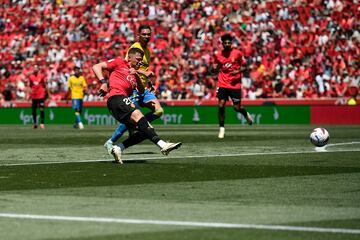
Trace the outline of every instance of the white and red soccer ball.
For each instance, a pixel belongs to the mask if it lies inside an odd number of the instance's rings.
[[[329,141],[330,136],[329,135],[328,131],[324,128],[315,128],[310,135],[310,139],[311,143],[315,145],[317,147],[322,147],[326,145]]]

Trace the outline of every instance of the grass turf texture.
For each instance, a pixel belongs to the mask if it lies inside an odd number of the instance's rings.
[[[330,144],[327,148],[328,152],[316,153],[309,140],[309,135],[314,126],[227,126],[225,140],[216,139],[218,128],[214,126],[156,126],[159,135],[166,139],[183,142],[183,146],[166,157],[162,156],[157,147],[147,141],[125,151],[125,165],[113,164],[102,146],[104,142],[112,133],[113,127],[88,127],[82,131],[75,130],[68,126],[49,126],[44,130],[32,129],[27,126],[0,126],[0,213],[88,217],[97,218],[134,219],[170,221],[181,221],[298,226],[312,228],[323,228],[360,229],[360,164],[359,160],[360,142],[360,126],[325,126],[330,134]],[[185,226],[138,224],[103,222],[10,218],[0,217],[0,239],[290,239],[360,239],[360,234],[271,230],[246,228],[238,229]]]

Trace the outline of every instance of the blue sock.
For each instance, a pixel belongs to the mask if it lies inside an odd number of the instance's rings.
[[[145,114],[145,118],[146,118],[148,122],[151,122],[159,118],[160,117],[156,115],[152,112],[149,112]]]
[[[127,128],[125,125],[126,124],[120,124],[116,129],[111,138],[111,141],[114,142],[115,142],[126,132]]]
[[[81,122],[81,118],[80,113],[76,112],[75,115],[75,119],[76,123],[77,123]]]

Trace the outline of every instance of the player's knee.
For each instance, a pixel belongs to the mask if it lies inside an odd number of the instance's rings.
[[[157,109],[152,113],[155,115],[160,118],[164,113],[164,111],[162,107],[161,107]]]

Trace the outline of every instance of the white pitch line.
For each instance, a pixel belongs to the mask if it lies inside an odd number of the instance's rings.
[[[356,144],[360,144],[360,142],[347,142],[343,143],[340,143],[328,144],[322,147],[315,147],[315,151],[318,152],[328,152],[327,147],[337,146],[348,145]]]
[[[169,157],[153,157],[131,158],[124,158],[123,161],[135,161],[150,160],[171,159],[175,159],[198,158],[203,158],[224,157],[228,157],[247,156],[270,155],[275,155],[298,154],[305,154],[303,153],[315,154],[313,153],[319,154],[319,152],[315,150],[309,151],[304,151],[282,152],[270,152],[248,153],[242,153],[220,154],[197,155],[180,156]],[[89,160],[67,161],[58,161],[38,162],[20,163],[0,164],[0,166],[18,166],[39,165],[59,164],[76,163],[83,163],[100,162],[104,162],[113,161],[113,159],[103,159],[101,160]],[[338,152],[360,152],[360,149],[342,149],[338,150],[326,151],[327,153]]]
[[[312,232],[331,233],[354,234],[360,234],[360,229],[329,228],[309,227],[290,226],[282,225],[274,225],[252,224],[223,223],[215,222],[206,222],[184,221],[160,220],[131,219],[116,218],[94,217],[65,216],[43,215],[21,214],[4,213],[0,213],[1,218],[29,219],[36,220],[64,221],[88,222],[109,223],[139,224],[148,225],[169,225],[176,226],[197,227],[220,228],[247,229],[273,230],[286,231]]]
[[[335,143],[326,145],[327,147],[332,146],[348,145],[356,144],[360,144],[360,142],[345,142],[343,143]]]

